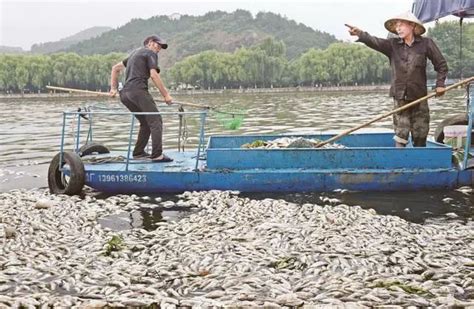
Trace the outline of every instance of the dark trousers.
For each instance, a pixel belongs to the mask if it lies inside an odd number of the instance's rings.
[[[162,153],[162,137],[163,127],[161,115],[135,115],[139,122],[140,126],[136,144],[132,154],[135,156],[145,153],[145,148],[148,142],[151,133],[152,143],[152,149],[151,158],[159,157]],[[158,112],[155,102],[147,90],[122,90],[120,93],[121,102],[132,112]]]

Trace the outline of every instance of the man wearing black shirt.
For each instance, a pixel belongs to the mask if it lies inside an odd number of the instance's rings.
[[[439,97],[445,93],[445,81],[448,71],[447,62],[432,39],[421,36],[426,30],[422,23],[411,13],[407,12],[385,22],[385,28],[392,33],[397,34],[398,38],[385,39],[376,37],[356,27],[348,25],[350,34],[359,37],[358,41],[377,51],[381,52],[389,58],[392,72],[392,78],[390,92],[390,96],[394,98],[394,109],[399,107],[427,95],[427,89],[426,85],[427,77],[426,71],[427,59],[431,61],[437,74],[436,87],[436,92]],[[405,147],[408,143],[410,133],[414,147],[425,147],[428,133],[430,119],[428,103],[426,100],[417,105],[393,115],[395,134],[394,138],[397,147]]]
[[[126,68],[126,80],[123,88],[120,92],[120,98],[123,104],[132,112],[159,112],[152,97],[148,91],[148,79],[151,78],[154,84],[159,90],[164,99],[167,104],[171,104],[172,99],[162,81],[159,74],[160,70],[158,66],[158,52],[162,49],[166,49],[168,46],[165,41],[155,35],[146,38],[143,43],[144,47],[138,49],[131,53],[127,58],[113,66],[111,74],[111,87],[110,96],[114,97],[117,93],[117,79],[119,74]],[[132,155],[136,159],[150,157],[153,162],[170,162],[174,160],[163,154],[162,149],[162,133],[163,127],[161,115],[157,114],[151,115],[136,115],[140,125],[137,141]],[[152,153],[150,155],[145,152],[145,148],[151,135],[152,139]]]

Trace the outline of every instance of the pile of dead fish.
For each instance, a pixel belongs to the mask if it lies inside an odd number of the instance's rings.
[[[257,148],[264,149],[269,149],[292,148],[316,148],[324,141],[317,139],[312,139],[300,137],[283,137],[268,141],[258,140],[248,143],[241,145],[241,148],[246,148],[253,149]],[[337,149],[346,148],[345,146],[340,144],[334,143],[327,143],[319,148],[332,149]]]
[[[161,201],[168,206],[200,208],[179,222],[161,222],[153,232],[138,228],[121,231],[108,230],[97,223],[101,217],[141,208],[140,201],[136,196],[120,195],[101,200],[87,194],[84,198],[51,195],[41,190],[31,191],[19,190],[0,194],[0,307],[35,307],[42,306],[65,307],[145,306],[158,305],[162,308],[224,306],[251,306],[286,307],[320,305],[370,307],[381,305],[418,306],[474,306],[474,223],[454,220],[438,223],[434,221],[421,225],[408,222],[398,217],[377,215],[375,211],[342,204],[336,199],[323,198],[316,204],[296,204],[274,199],[256,200],[240,197],[237,192],[217,191],[181,194],[178,201]]]

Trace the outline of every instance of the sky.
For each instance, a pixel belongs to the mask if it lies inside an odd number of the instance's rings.
[[[28,0],[0,0],[0,45],[19,47],[29,51],[32,44],[58,40],[94,26],[108,26],[114,28],[120,27],[134,18],[141,18],[145,19],[157,15],[170,15],[174,13],[193,15],[202,15],[210,11],[220,10],[230,12],[240,9],[248,10],[254,15],[261,11],[277,13],[288,18],[302,23],[315,29],[327,32],[344,41],[355,41],[348,33],[344,23],[354,25],[375,35],[385,37],[387,33],[383,26],[384,21],[401,13],[411,10],[412,0],[314,0],[310,1],[290,0],[283,1],[277,0],[232,1],[228,0],[215,1],[199,0],[99,0],[92,1],[80,0]],[[151,29],[152,32],[159,34],[159,29]]]

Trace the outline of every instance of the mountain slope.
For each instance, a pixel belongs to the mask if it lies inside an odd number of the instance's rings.
[[[171,18],[167,16],[156,16],[149,19],[134,19],[121,27],[104,33],[99,37],[81,42],[66,49],[66,51],[76,52],[80,54],[103,54],[111,52],[128,52],[140,46],[142,41],[146,36],[155,33],[167,40],[170,46],[168,50],[160,54],[160,62],[164,67],[169,66],[187,56],[211,49],[226,52],[232,52],[241,47],[246,47],[260,43],[268,37],[273,37],[284,42],[287,47],[287,57],[291,59],[296,57],[310,48],[325,48],[330,44],[337,41],[333,35],[315,30],[302,24],[273,13],[258,13],[254,18],[250,12],[243,10],[238,10],[232,13],[228,13],[220,11],[210,12],[202,16],[193,16],[185,15]]]
[[[97,37],[103,33],[111,30],[113,28],[107,27],[92,27],[65,38],[58,41],[52,42],[40,43],[32,45],[31,50],[32,53],[41,53],[39,54],[51,53],[66,49],[67,48],[82,41]]]
[[[0,45],[0,53],[17,54],[21,54],[25,52],[21,47],[16,47]]]

